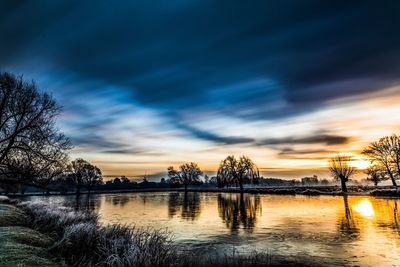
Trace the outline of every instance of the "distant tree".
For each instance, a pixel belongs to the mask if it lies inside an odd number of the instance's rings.
[[[253,182],[259,179],[259,172],[257,167],[252,161],[252,160],[245,156],[240,157],[237,161],[234,156],[229,156],[222,161],[217,172],[217,176],[218,186],[222,187],[230,183],[237,183],[240,187],[241,190],[243,190],[243,184],[249,182]]]
[[[367,148],[363,150],[363,154],[368,157],[372,164],[378,165],[381,169],[385,170],[386,174],[388,175],[392,182],[393,186],[397,187],[396,179],[399,175],[400,171],[400,164],[399,160],[400,158],[399,137],[395,135],[391,137],[387,136],[380,139],[376,142],[372,142]]]
[[[339,154],[330,159],[330,165],[329,169],[332,175],[336,180],[340,180],[341,184],[342,192],[347,192],[347,188],[346,183],[349,179],[355,172],[355,168],[351,166],[350,165],[351,157]]]
[[[168,175],[170,178],[170,182],[172,183],[176,183],[183,184],[185,187],[185,192],[187,189],[188,184],[192,184],[200,181],[200,177],[203,173],[196,163],[190,162],[191,163],[186,163],[180,166],[178,170],[175,170],[172,165],[168,169]]]
[[[323,185],[329,185],[329,180],[325,179],[321,179],[323,180],[320,180],[320,184]]]
[[[22,77],[17,77],[9,73],[0,73],[0,184],[21,184],[45,187],[54,177],[65,164],[67,159],[66,151],[71,148],[70,141],[55,127],[55,120],[61,111],[61,107],[56,102],[48,93],[39,92],[35,83],[22,81]]]
[[[215,186],[220,187],[218,185],[217,176],[213,176],[209,179],[209,183],[212,184],[217,185]]]
[[[129,184],[130,182],[130,181],[126,176],[122,176],[121,178],[121,182],[124,184]]]
[[[117,178],[114,178],[113,182],[114,184],[118,184],[118,185],[122,183],[120,178],[119,177],[115,177]]]
[[[365,171],[366,174],[368,175],[367,180],[373,182],[375,186],[377,186],[379,182],[380,182],[387,179],[385,169],[384,169],[378,165],[370,165]]]
[[[316,175],[311,176],[313,177],[305,177],[301,179],[301,184],[304,185],[315,185],[319,183],[318,178]]]
[[[233,156],[229,156],[222,161],[221,161],[220,165],[218,169],[216,178],[217,182],[217,187],[222,188],[229,184],[233,182],[235,182],[236,175],[236,171],[238,164],[237,159]]]
[[[161,178],[160,182],[161,184],[165,184],[166,183],[166,179],[164,177],[162,178]]]
[[[89,193],[94,185],[102,181],[102,175],[101,170],[97,167],[91,164],[87,161],[81,158],[79,158],[71,162],[70,168],[71,172],[71,176],[75,184],[77,189],[75,194],[79,195],[82,187],[86,187]]]
[[[207,184],[209,183],[210,179],[208,175],[206,173],[204,176],[204,183]]]

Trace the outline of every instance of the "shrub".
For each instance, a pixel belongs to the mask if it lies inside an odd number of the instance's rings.
[[[63,238],[52,247],[51,251],[61,255],[70,264],[76,266],[90,266],[94,265],[99,266],[171,266],[177,259],[176,249],[168,233],[146,229],[137,229],[122,225],[113,225],[101,227],[94,223],[82,223],[73,225],[66,228]]]
[[[58,235],[56,236],[61,237],[68,226],[76,224],[89,222],[94,223],[98,223],[98,215],[91,213],[75,212],[70,208],[62,207],[42,202],[22,202],[16,205],[23,210],[27,214],[30,219],[30,223],[33,228],[41,232]]]
[[[99,224],[97,215],[93,213],[87,213],[74,211],[70,208],[62,207],[41,202],[22,202],[17,205],[28,215],[30,226],[38,231],[51,234],[55,237],[56,241],[50,250],[53,254],[63,257],[69,265],[76,266],[141,266],[145,267],[150,266],[173,266],[177,261],[178,257],[177,250],[172,241],[171,235],[166,231],[158,231],[150,228],[142,229],[119,224],[103,226]]]
[[[16,199],[10,199],[9,197],[5,196],[0,196],[0,203],[7,204],[13,204],[13,205],[18,203],[19,201]]]

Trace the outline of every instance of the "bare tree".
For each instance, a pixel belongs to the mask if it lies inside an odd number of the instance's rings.
[[[97,167],[91,164],[87,161],[81,158],[79,158],[71,163],[70,167],[71,173],[71,177],[76,187],[76,194],[79,195],[82,187],[86,187],[89,193],[94,185],[102,181],[102,175],[101,170]]]
[[[389,137],[390,148],[391,152],[391,156],[393,164],[395,165],[396,173],[397,178],[400,177],[400,136],[393,134],[393,135]]]
[[[61,111],[61,108],[49,94],[40,92],[34,83],[24,82],[21,77],[17,77],[8,73],[0,73],[0,183],[9,184],[43,185],[53,178],[57,174],[59,169],[64,165],[67,158],[66,151],[71,148],[70,141],[55,127],[55,120]]]
[[[251,159],[245,156],[240,157],[237,161],[234,156],[229,156],[222,161],[219,167],[217,174],[217,180],[220,180],[223,185],[231,183],[237,183],[240,187],[241,190],[243,190],[243,184],[250,182],[255,182],[259,177],[259,172],[257,166],[253,163]]]
[[[394,155],[400,152],[400,148],[398,151],[397,147],[398,143],[395,145],[395,138],[386,137],[381,138],[378,142],[372,142],[367,148],[363,150],[362,154],[366,155],[368,157],[372,164],[382,165],[392,182],[393,186],[397,187],[396,178],[396,168],[399,164],[396,157],[400,158],[400,156]],[[398,168],[397,171],[398,173],[400,171]]]
[[[375,186],[377,186],[379,182],[380,182],[389,178],[386,177],[385,169],[378,165],[370,165],[365,171],[366,174],[368,175],[367,180],[373,182]]]
[[[355,168],[351,166],[350,165],[351,157],[339,154],[330,159],[330,165],[329,169],[332,175],[336,180],[340,180],[341,184],[342,192],[347,192],[347,188],[346,183],[349,179],[355,172]]]
[[[190,162],[191,163],[186,163],[180,166],[179,170],[175,170],[171,165],[168,169],[168,175],[170,178],[172,183],[179,183],[184,185],[185,187],[185,191],[187,190],[187,186],[192,183],[200,181],[200,177],[203,173],[200,169],[196,163]]]

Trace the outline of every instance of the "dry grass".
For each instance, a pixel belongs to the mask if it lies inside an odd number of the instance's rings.
[[[106,226],[100,225],[98,221],[98,217],[95,213],[79,212],[75,211],[69,208],[53,205],[42,202],[22,202],[17,204],[17,207],[21,209],[27,214],[30,227],[43,233],[49,234],[57,240],[50,249],[51,253],[65,259],[68,265],[75,266],[163,266],[174,266],[178,258],[177,250],[172,241],[171,235],[165,231],[159,231],[148,228],[142,229],[119,224]]]

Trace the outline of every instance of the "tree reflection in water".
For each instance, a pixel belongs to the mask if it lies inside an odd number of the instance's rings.
[[[193,220],[197,219],[200,214],[200,193],[196,192],[189,192],[181,193],[171,192],[169,195],[168,206],[168,210],[169,218],[173,218],[180,210],[181,214],[181,217],[186,220]]]
[[[83,195],[77,195],[77,196],[70,199],[71,203],[68,204],[68,206],[72,207],[76,210],[82,211],[91,212],[95,211],[100,208],[101,203],[100,198],[96,195],[85,194]]]
[[[348,196],[347,195],[343,195],[344,207],[344,216],[342,216],[338,225],[340,234],[345,238],[354,239],[358,238],[360,235],[360,231],[356,224],[351,210],[349,206],[348,200]]]
[[[399,200],[393,199],[389,200],[385,200],[385,203],[377,202],[374,207],[377,211],[379,215],[378,219],[378,223],[379,227],[385,228],[389,228],[400,235],[400,214],[398,204]]]
[[[123,194],[119,195],[106,195],[105,197],[105,201],[108,203],[110,203],[115,206],[120,206],[122,207],[126,205],[130,200],[131,199],[127,196]]]
[[[219,215],[228,228],[234,233],[236,234],[241,227],[247,231],[251,233],[257,221],[257,219],[261,214],[261,201],[259,195],[239,194],[218,194],[218,209]]]

